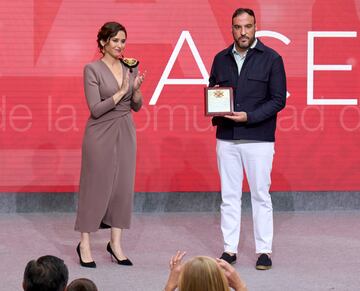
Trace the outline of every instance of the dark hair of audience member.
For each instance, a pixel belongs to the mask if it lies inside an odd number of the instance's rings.
[[[68,286],[66,290],[67,291],[98,291],[97,287],[93,281],[89,279],[85,278],[80,278],[73,280]]]
[[[40,257],[36,260],[32,260],[27,263],[24,273],[23,282],[23,289],[26,291],[64,291],[66,287],[68,280],[68,269],[63,260],[57,257],[49,255]]]

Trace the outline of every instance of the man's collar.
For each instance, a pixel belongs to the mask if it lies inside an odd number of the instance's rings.
[[[244,53],[240,54],[236,49],[235,43],[233,44],[232,53],[235,54],[242,55],[242,56],[246,55],[249,49],[253,49],[256,45],[257,43],[257,39],[256,37],[254,41],[251,45],[250,48],[245,51]]]
[[[264,45],[260,40],[256,38],[252,45],[251,44],[250,49],[255,49],[261,51],[265,50],[264,49]],[[234,43],[230,45],[227,49],[226,55],[227,54],[233,54],[234,44]]]

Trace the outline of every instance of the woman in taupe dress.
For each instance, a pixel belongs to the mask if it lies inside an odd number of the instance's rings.
[[[97,40],[99,49],[103,56],[101,59],[86,65],[84,69],[84,81],[85,95],[90,112],[85,131],[82,149],[82,159],[78,205],[75,229],[81,233],[81,240],[77,247],[77,251],[81,266],[95,268],[96,266],[91,254],[90,241],[90,233],[96,231],[100,228],[111,228],[110,240],[106,249],[119,265],[132,265],[131,261],[124,255],[121,245],[121,239],[122,229],[128,229],[130,225],[133,199],[136,152],[136,135],[131,113],[131,109],[138,112],[142,104],[142,96],[140,89],[145,74],[138,74],[137,68],[130,68],[121,61],[127,35],[125,27],[115,22],[107,22],[99,30]]]

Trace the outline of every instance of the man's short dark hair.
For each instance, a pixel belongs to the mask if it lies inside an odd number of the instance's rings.
[[[57,257],[49,255],[40,257],[36,260],[32,260],[27,263],[24,273],[23,283],[23,287],[25,291],[64,291],[68,281],[68,269],[63,260]]]
[[[233,14],[232,19],[233,19],[238,16],[242,14],[246,13],[253,17],[254,19],[254,23],[256,23],[256,19],[255,14],[253,10],[248,8],[238,8],[238,10],[237,8]]]

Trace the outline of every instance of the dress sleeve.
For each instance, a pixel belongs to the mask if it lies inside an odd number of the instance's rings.
[[[84,69],[84,89],[88,107],[90,111],[92,117],[96,119],[116,107],[116,105],[112,97],[103,100],[102,101],[99,88],[99,81],[96,75],[95,68],[87,64]]]
[[[135,102],[133,99],[132,97],[131,100],[130,106],[133,111],[137,112],[141,109],[142,105],[143,96],[141,94],[141,97],[139,101],[140,102]],[[133,83],[135,79],[138,74],[138,69],[137,66],[134,70],[133,75],[134,73]],[[135,94],[137,94],[133,92],[133,96]],[[132,82],[132,84],[131,87],[133,84]]]

